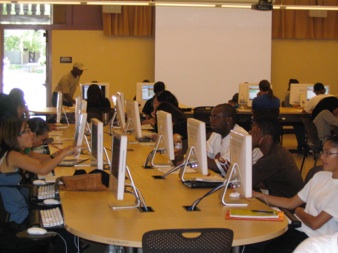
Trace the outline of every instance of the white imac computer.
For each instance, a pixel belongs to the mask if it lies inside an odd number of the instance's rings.
[[[118,124],[122,131],[123,130],[124,130],[126,126],[125,115],[125,113],[123,103],[120,94],[115,95],[117,96],[113,96],[113,102],[115,99],[115,109],[117,117]]]
[[[311,98],[312,98],[316,96],[316,95],[313,90],[313,85],[308,85],[307,88],[306,98],[308,102]],[[329,94],[330,92],[330,86],[328,85],[326,85],[324,86],[326,91],[325,94]]]
[[[74,147],[79,147],[78,150],[78,154],[75,158],[79,158],[81,151],[81,147],[83,142],[85,131],[86,126],[87,122],[87,113],[80,113],[78,122],[76,123],[75,128],[75,134],[74,141],[73,143]]]
[[[80,84],[81,96],[83,99],[87,99],[88,98],[87,93],[88,89],[90,85],[95,84],[99,86],[104,96],[109,99],[109,83],[103,83],[91,82],[93,83],[88,83]]]
[[[131,132],[135,137],[137,139],[141,139],[142,137],[142,132],[140,116],[138,105],[137,101],[129,100],[127,100],[125,105],[126,107],[127,123],[125,129],[125,134],[127,131],[131,131]]]
[[[109,188],[113,193],[116,200],[123,200],[124,198],[125,186],[126,168],[127,140],[127,136],[121,134],[114,131],[112,137],[112,149],[111,164],[110,173]]]
[[[117,92],[117,97],[120,99],[123,113],[125,113],[125,97],[124,93],[120,92]]]
[[[189,187],[193,187],[190,181],[185,180],[184,177],[185,171],[188,166],[195,169],[198,173],[204,176],[208,175],[207,153],[206,148],[206,129],[205,122],[200,121],[192,118],[188,118],[187,122],[188,138],[188,149],[186,155],[184,167],[180,171],[180,177],[183,183],[184,184]]]
[[[83,100],[79,95],[75,100],[76,100],[75,109],[75,124],[77,123],[80,113],[86,113],[87,111],[87,102],[84,98]]]
[[[138,103],[141,109],[144,107],[145,102],[154,96],[154,83],[146,82],[144,83],[137,83],[136,86],[136,100]]]
[[[61,91],[59,91],[57,95],[57,99],[56,112],[57,116],[56,123],[59,124],[60,124],[61,120],[62,112],[63,100],[63,96]]]
[[[226,182],[223,194],[221,196],[221,200],[224,205],[233,206],[247,206],[248,202],[246,198],[252,198],[252,136],[248,134],[245,134],[231,130],[230,135],[230,149],[231,163],[228,171],[226,175]],[[235,192],[237,192],[239,197],[235,198],[226,196],[229,184],[231,184]]]
[[[289,97],[290,103],[291,105],[296,106],[304,107],[304,105],[306,101],[307,93],[308,86],[311,86],[313,90],[313,85],[307,84],[291,84],[290,87],[290,99]]]
[[[105,169],[103,167],[103,158],[104,150],[103,152],[104,147],[103,142],[103,122],[97,119],[92,118],[91,121],[91,140],[90,144],[91,148],[91,165],[93,165],[97,166],[97,169],[101,170]]]

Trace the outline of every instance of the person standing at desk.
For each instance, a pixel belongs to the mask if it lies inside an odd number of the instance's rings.
[[[210,124],[212,131],[210,136],[207,141],[207,152],[208,168],[221,175],[225,176],[230,164],[230,131],[232,130],[246,134],[247,134],[246,130],[236,124],[237,120],[237,113],[235,108],[230,104],[219,104],[213,108],[210,118]],[[253,151],[253,162],[257,161],[262,154],[258,148]]]
[[[295,195],[289,198],[279,197],[263,194],[259,192],[253,192],[253,196],[260,199],[270,205],[286,208],[291,210],[295,208],[295,213],[302,223],[302,227],[295,229],[290,229],[281,236],[265,243],[268,245],[263,251],[262,248],[259,252],[288,253],[292,253],[300,243],[306,239],[318,236],[332,235],[338,232],[338,204],[337,200],[338,192],[338,137],[330,137],[325,143],[323,149],[324,151],[321,156],[324,171],[317,172],[304,187],[304,188]],[[250,250],[251,246],[246,246],[244,253],[251,252],[258,252]],[[306,203],[305,209],[301,206]]]
[[[77,87],[79,84],[80,78],[83,73],[86,69],[82,63],[76,62],[75,62],[71,71],[63,75],[56,86],[52,95],[52,106],[56,107],[57,103],[57,95],[59,91],[61,91],[63,96],[63,105],[66,106],[73,106],[76,102],[73,97]]]
[[[266,116],[271,115],[278,117],[279,113],[280,103],[280,99],[275,96],[274,95],[269,81],[267,80],[261,80],[259,84],[259,95],[255,98],[253,99],[252,104],[253,115],[254,119],[258,117],[262,117]]]

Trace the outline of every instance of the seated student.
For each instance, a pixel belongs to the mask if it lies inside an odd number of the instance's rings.
[[[178,108],[179,106],[178,100],[177,100],[176,96],[169,91],[167,90],[165,90],[154,96],[154,102],[153,104],[154,108],[154,112],[153,110],[152,115],[153,117],[148,120],[145,120],[141,123],[144,124],[150,124],[153,126],[157,125],[156,124],[156,121],[155,116],[157,107],[162,103],[165,102],[172,104],[176,107]]]
[[[252,130],[249,132],[252,136],[252,142],[253,148],[259,148],[264,155],[253,165],[252,174],[252,183],[254,190],[263,189],[268,190],[269,194],[274,196],[291,197],[295,195],[303,186],[303,180],[295,161],[290,152],[279,144],[281,130],[279,120],[273,117],[268,117],[264,118],[258,118],[254,121]]]
[[[253,99],[252,104],[253,116],[254,118],[258,117],[262,117],[268,115],[273,115],[277,117],[279,113],[280,103],[280,99],[275,96],[274,95],[270,84],[268,80],[261,80],[259,84],[259,95]]]
[[[87,106],[88,120],[89,122],[91,118],[96,118],[100,120],[102,120],[102,113],[105,112],[109,112],[111,105],[109,99],[106,98],[103,94],[100,88],[97,84],[91,84],[88,89],[87,92]]]
[[[330,137],[325,143],[321,157],[324,171],[317,172],[309,182],[305,185],[303,189],[294,196],[289,198],[279,197],[263,194],[259,192],[253,192],[254,196],[266,202],[270,205],[286,208],[291,210],[295,208],[295,213],[302,223],[300,228],[287,230],[287,232],[280,236],[264,243],[265,249],[261,248],[259,252],[291,253],[303,241],[308,238],[312,238],[318,236],[327,236],[332,235],[338,232],[338,204],[337,200],[338,192],[338,137]],[[244,252],[258,252],[251,250],[254,245],[257,249],[258,244],[252,245],[246,247]],[[311,252],[318,252],[313,249]],[[306,204],[305,208],[301,207]]]
[[[318,136],[321,142],[324,143],[326,139],[333,135],[335,135],[335,131],[338,127],[338,104],[336,104],[335,107],[332,111],[328,110],[323,110],[317,115],[313,121],[315,125],[317,130]]]
[[[240,107],[239,106],[238,101],[239,93],[235,93],[232,98],[232,99],[227,102],[236,108]]]
[[[338,232],[332,235],[327,235],[317,236],[305,239],[302,243],[300,243],[293,253],[314,253],[312,252],[321,253],[329,253],[338,252]]]
[[[211,134],[207,141],[208,168],[224,176],[230,164],[230,131],[234,130],[238,132],[247,133],[243,128],[236,124],[237,120],[237,114],[236,110],[232,105],[228,104],[221,104],[214,107],[211,113],[210,120],[210,125],[213,132]],[[255,162],[262,155],[259,149],[253,150],[253,161]]]
[[[48,144],[47,142],[49,138],[50,127],[49,126],[47,122],[41,118],[36,117],[38,118],[32,118],[27,121],[28,126],[32,132],[34,136],[33,139],[33,144],[32,151],[34,151],[40,153],[45,153],[44,149],[43,148],[41,149],[42,146]]]
[[[26,149],[32,148],[33,144],[33,136],[26,122],[22,119],[15,117],[7,119],[1,126],[0,131],[0,193],[3,199],[5,209],[10,215],[10,222],[27,226],[29,221],[29,207],[23,193],[18,188],[12,186],[18,186],[21,180],[21,175],[20,170],[24,170],[39,174],[46,175],[58,165],[66,155],[77,155],[77,147],[69,146],[59,151],[53,160],[49,155],[49,159],[39,160],[24,153]]]
[[[152,114],[152,113],[154,110],[153,102],[154,104],[154,97],[158,95],[161,92],[165,90],[165,84],[161,81],[159,81],[155,83],[153,87],[154,89],[154,96],[148,100],[146,102],[142,110],[143,115],[145,116],[145,120],[148,120],[153,117]]]
[[[326,92],[326,90],[323,84],[321,83],[315,83],[313,87],[313,92],[317,95],[315,96],[305,103],[303,110],[304,113],[308,113],[308,114],[312,113],[312,112],[318,103],[324,98],[334,96],[330,94],[325,94]]]

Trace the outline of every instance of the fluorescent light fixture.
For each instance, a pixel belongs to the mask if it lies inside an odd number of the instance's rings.
[[[334,11],[338,11],[338,6],[329,6],[311,5],[275,5],[274,4],[273,9],[290,10],[321,10]]]

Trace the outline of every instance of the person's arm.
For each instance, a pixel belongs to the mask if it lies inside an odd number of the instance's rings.
[[[63,95],[67,100],[68,101],[74,104],[77,102],[71,97],[69,93],[63,93]]]
[[[298,207],[297,209],[296,207],[295,213],[302,222],[309,227],[314,230],[318,229],[332,218],[333,217],[324,211],[322,211],[316,216],[314,216],[305,212],[304,208],[300,207]]]
[[[253,191],[253,196],[265,202],[266,202],[266,204],[273,206],[286,208],[290,210],[292,210],[298,207],[304,203],[297,194],[291,198],[280,197],[264,194],[260,192]]]
[[[65,156],[70,155],[77,155],[78,151],[77,150],[78,147],[69,146],[57,152],[56,156],[52,159],[44,160],[42,161],[23,154],[16,151],[11,151],[8,155],[8,160],[9,166],[11,166],[23,169],[34,173],[43,175],[47,174],[51,171],[63,160]]]

